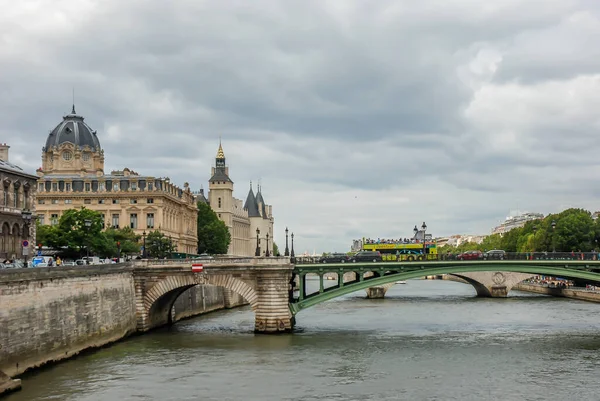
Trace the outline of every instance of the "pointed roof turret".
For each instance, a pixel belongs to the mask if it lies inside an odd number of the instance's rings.
[[[262,195],[261,188],[260,184],[258,184],[258,188],[256,197],[256,201],[258,205],[260,213],[263,218],[268,218],[266,211],[266,204]]]
[[[257,201],[257,200],[252,189],[252,182],[250,182],[250,188],[244,206],[244,210],[248,211],[248,216],[251,217],[261,217],[260,213],[259,212],[259,207]]]

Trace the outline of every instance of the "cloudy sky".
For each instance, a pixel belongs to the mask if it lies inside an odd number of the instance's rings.
[[[600,150],[593,144],[599,133],[600,85],[600,3],[596,0],[501,0],[337,1],[315,0],[255,1],[145,0],[0,0],[0,141],[11,144],[11,160],[33,171],[41,165],[41,149],[48,133],[71,108],[72,87],[76,93],[76,109],[97,132],[106,156],[106,171],[128,167],[147,175],[168,176],[180,186],[186,181],[195,189],[206,186],[221,134],[236,197],[245,199],[250,181],[261,180],[266,202],[273,204],[278,244],[283,245],[286,225],[295,233],[297,251],[347,250],[355,237],[409,237],[414,225],[425,221],[435,237],[457,233],[486,234],[512,210],[551,213],[571,206],[599,210]]]

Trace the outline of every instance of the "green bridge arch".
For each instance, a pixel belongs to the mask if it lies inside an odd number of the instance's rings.
[[[397,281],[412,279],[432,275],[498,271],[543,275],[573,279],[578,279],[600,283],[600,261],[558,261],[554,260],[536,261],[480,261],[464,262],[464,261],[408,263],[404,262],[335,264],[318,264],[296,265],[293,271],[300,278],[300,297],[290,302],[290,310],[293,316],[305,309],[329,300],[372,287],[380,286]],[[306,275],[319,275],[320,288],[318,292],[304,296],[305,286],[305,279]],[[329,273],[338,273],[338,284],[324,289],[324,275]],[[344,273],[354,272],[359,279],[349,282],[343,283]],[[373,272],[373,277],[364,278],[364,273]]]

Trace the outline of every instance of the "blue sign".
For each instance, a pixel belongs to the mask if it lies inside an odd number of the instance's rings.
[[[42,256],[42,251],[40,250],[37,251],[37,256]]]
[[[29,242],[27,240],[23,240],[22,242],[22,246],[25,248],[29,246]]]

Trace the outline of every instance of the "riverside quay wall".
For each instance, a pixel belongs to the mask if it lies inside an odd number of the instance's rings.
[[[44,268],[4,270],[0,272],[0,389],[7,380],[2,372],[9,376],[16,376],[30,369],[50,362],[68,358],[84,350],[101,346],[121,339],[136,332],[136,301],[133,271],[130,266],[121,265],[65,268]],[[239,306],[246,303],[240,296],[220,287],[203,285],[190,288],[180,295],[173,307],[174,321],[214,310]]]
[[[590,291],[580,288],[552,288],[537,284],[523,283],[519,283],[512,288],[521,291],[568,298],[592,302],[600,302],[600,292]]]

